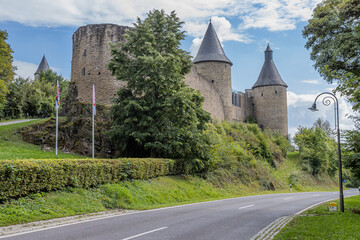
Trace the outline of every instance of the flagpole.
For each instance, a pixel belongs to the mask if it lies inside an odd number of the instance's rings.
[[[94,160],[94,123],[95,107],[95,88],[93,83],[93,104],[92,119],[92,157]]]
[[[57,157],[58,153],[58,116],[59,100],[59,85],[57,80],[57,88],[56,103],[56,133],[55,154]]]

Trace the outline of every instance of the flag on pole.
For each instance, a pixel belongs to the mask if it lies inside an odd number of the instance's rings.
[[[93,112],[95,116],[96,114],[96,107],[95,92],[95,87],[93,83]]]
[[[59,84],[57,80],[57,87],[56,100],[56,104],[55,109],[58,109],[59,107],[60,96],[59,93]]]

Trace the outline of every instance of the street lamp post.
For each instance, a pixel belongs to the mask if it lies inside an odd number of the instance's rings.
[[[342,169],[341,154],[340,139],[339,118],[339,109],[338,100],[336,96],[332,93],[328,92],[324,92],[322,93],[321,93],[316,97],[312,107],[308,108],[312,111],[319,111],[316,107],[316,102],[318,98],[322,95],[327,95],[329,96],[325,96],[322,102],[325,106],[329,106],[331,103],[331,99],[334,103],[335,119],[335,126],[337,130],[337,139],[338,149],[339,179],[340,202],[340,208],[341,212],[344,212],[344,201],[343,190]]]

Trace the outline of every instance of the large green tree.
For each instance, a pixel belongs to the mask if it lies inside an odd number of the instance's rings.
[[[315,67],[324,78],[330,83],[336,81],[339,83],[337,90],[347,97],[353,104],[354,110],[360,110],[360,19],[360,4],[359,0],[325,0],[314,9],[313,16],[303,30],[303,36],[307,39],[306,48],[311,49],[311,59],[315,61]]]
[[[336,145],[335,140],[327,136],[326,132],[322,129],[318,127],[307,128],[300,126],[294,138],[294,143],[298,146],[303,170],[307,171],[315,176],[322,172],[327,172],[331,175],[335,174],[337,163],[335,155],[336,149]]]
[[[349,168],[357,179],[360,180],[360,116],[354,116],[353,119],[355,123],[355,129],[351,130],[345,130],[343,136],[345,139],[344,143],[342,144],[343,148],[344,158],[344,163],[345,167]]]
[[[8,35],[6,31],[1,31],[0,29],[0,105],[4,104],[6,95],[8,91],[7,88],[7,84],[13,80],[15,68],[12,65],[13,59],[12,54],[13,52],[10,47],[6,42]]]
[[[167,14],[162,10],[153,10],[148,13],[145,21],[138,18],[132,29],[128,30],[125,36],[126,41],[112,47],[113,58],[110,62],[109,68],[118,79],[127,82],[127,87],[119,90],[112,111],[113,123],[110,132],[111,138],[120,149],[123,156],[133,156],[142,157],[146,156],[191,159],[207,159],[208,145],[203,132],[206,124],[210,119],[209,114],[202,109],[203,97],[196,91],[186,86],[183,77],[192,69],[191,55],[180,48],[180,42],[185,36],[181,28],[183,23],[174,12]]]

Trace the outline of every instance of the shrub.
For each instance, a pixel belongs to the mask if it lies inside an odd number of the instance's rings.
[[[179,168],[174,160],[166,159],[154,159],[149,158],[145,159],[119,159],[107,160],[103,159],[59,160],[8,160],[0,161],[0,200],[17,197],[24,196],[30,193],[45,191],[62,190],[68,187],[75,187],[88,188],[107,183],[114,183],[129,179],[146,179],[161,176],[178,174]]]

